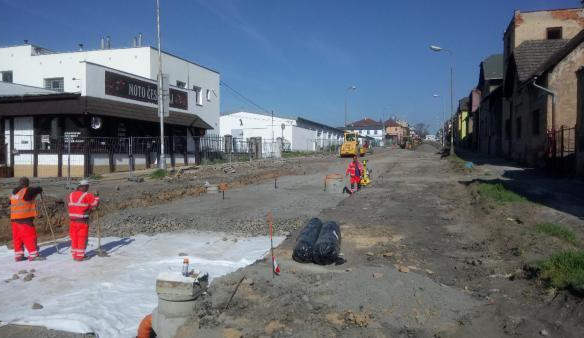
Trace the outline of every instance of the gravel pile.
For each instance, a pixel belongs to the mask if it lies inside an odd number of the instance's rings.
[[[249,236],[268,235],[268,226],[266,218],[246,219],[240,219],[232,220],[228,219],[204,220],[196,217],[188,218],[157,217],[155,216],[140,216],[123,213],[118,213],[114,219],[104,219],[101,225],[101,229],[103,236],[109,236],[126,237],[138,234],[153,234],[167,232],[187,230],[195,230],[225,232],[233,234],[239,234]],[[307,220],[306,216],[292,219],[278,220],[274,220],[274,230],[276,235],[287,235],[294,230],[301,228]],[[95,227],[92,227],[90,231],[95,232]]]

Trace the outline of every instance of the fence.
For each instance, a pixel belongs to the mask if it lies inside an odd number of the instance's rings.
[[[160,159],[160,137],[85,137],[71,134],[60,137],[52,137],[48,135],[13,135],[14,148],[10,152],[9,143],[0,148],[0,168],[8,169],[3,176],[63,177],[87,177],[112,172],[130,172],[137,170],[157,167]],[[280,157],[282,146],[272,140],[261,140],[261,138],[252,138],[248,140],[210,135],[202,137],[173,136],[164,138],[164,145],[167,166],[174,167],[192,164],[238,161],[248,161]]]
[[[549,168],[556,171],[567,172],[571,171],[575,169],[576,135],[576,128],[574,127],[569,128],[562,125],[559,130],[553,131],[548,131],[547,136],[547,142],[546,146],[549,163]]]

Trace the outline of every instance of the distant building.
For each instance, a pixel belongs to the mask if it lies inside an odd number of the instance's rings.
[[[490,56],[481,62],[480,68],[479,80],[476,88],[480,97],[480,101],[477,113],[477,133],[476,131],[478,145],[477,149],[481,152],[493,155],[502,155],[502,94],[503,72],[503,54],[495,54]]]
[[[409,128],[407,122],[390,119],[385,122],[385,144],[390,145],[399,145],[403,143],[405,139],[409,134]]]
[[[380,121],[376,121],[370,118],[366,118],[361,120],[356,121],[347,125],[344,129],[348,131],[357,132],[361,135],[370,137],[376,140],[382,145],[384,142],[385,135],[385,131],[384,124]]]
[[[220,121],[220,135],[230,135],[235,138],[244,139],[248,139],[254,137],[260,137],[265,141],[270,142],[279,138],[283,138],[285,144],[289,144],[291,150],[296,151],[315,151],[323,147],[338,144],[343,138],[343,131],[336,128],[300,117],[285,117],[277,115],[272,118],[271,114],[252,112],[226,112],[221,114]]]
[[[467,147],[469,143],[469,136],[470,128],[472,128],[472,124],[469,121],[469,98],[464,96],[459,102],[458,108],[456,113],[457,121],[457,127],[455,130],[454,139],[457,144]]]

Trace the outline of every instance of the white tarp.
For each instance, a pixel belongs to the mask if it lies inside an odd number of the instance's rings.
[[[140,320],[158,304],[155,289],[155,279],[161,271],[181,271],[183,259],[178,253],[186,253],[194,270],[208,272],[211,280],[253,263],[267,254],[270,246],[269,237],[237,238],[218,233],[187,232],[158,234],[154,236],[140,235],[124,239],[116,238],[102,238],[102,247],[106,247],[111,257],[92,257],[89,261],[77,262],[72,260],[69,249],[61,248],[62,254],[54,254],[52,247],[42,247],[41,251],[48,255],[47,260],[34,262],[13,262],[13,251],[0,246],[0,324],[26,324],[79,333],[93,332],[102,337],[134,337]],[[17,280],[10,280],[14,274],[25,269],[35,269],[35,277],[26,283],[21,274]],[[90,237],[88,250],[96,249],[97,240]],[[31,309],[35,301],[44,307],[39,310]],[[284,238],[274,238],[274,245],[280,244]]]

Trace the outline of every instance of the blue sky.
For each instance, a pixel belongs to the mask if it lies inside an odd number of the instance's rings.
[[[354,84],[358,89],[349,96],[349,121],[368,116],[377,120],[396,115],[412,122],[426,122],[435,130],[442,115],[442,99],[432,98],[434,93],[442,95],[449,112],[449,56],[444,53],[432,53],[428,47],[432,43],[453,50],[456,68],[455,83],[455,98],[466,95],[477,82],[479,62],[491,54],[502,52],[502,35],[515,9],[528,10],[555,8],[580,7],[580,0],[505,0],[473,1],[465,0],[421,1],[377,0],[373,1],[315,0],[282,1],[262,0],[205,1],[201,0],[161,0],[162,45],[165,50],[218,70],[222,80],[264,108],[283,115],[301,116],[334,125],[342,125],[344,118],[344,99],[347,87]],[[113,47],[127,47],[138,32],[144,33],[146,44],[155,45],[155,0],[97,1],[64,1],[0,0],[0,11],[4,14],[0,26],[0,45],[19,44],[26,38],[32,43],[55,50],[74,50],[79,42],[90,48],[98,48],[100,36],[111,35]],[[222,88],[222,111],[259,109],[239,98],[226,88]]]

